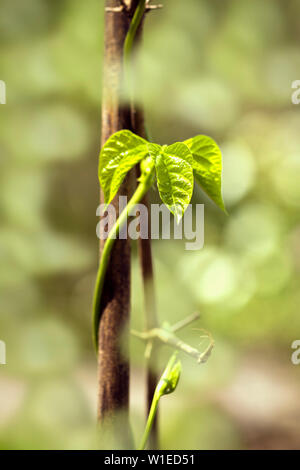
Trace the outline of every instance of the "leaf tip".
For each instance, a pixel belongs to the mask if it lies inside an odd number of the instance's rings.
[[[169,208],[172,214],[174,215],[177,225],[181,222],[182,219],[187,206],[184,207],[179,204],[175,204]]]

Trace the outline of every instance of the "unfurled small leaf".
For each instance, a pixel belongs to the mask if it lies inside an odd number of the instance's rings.
[[[165,395],[174,392],[178,384],[181,372],[181,362],[177,358],[177,353],[174,353],[170,359],[165,370],[162,375],[156,387],[153,398],[145,430],[140,444],[138,448],[140,450],[144,450],[150,434],[157,411],[160,398]]]
[[[122,130],[112,135],[107,141],[101,150],[99,162],[99,176],[100,184],[104,193],[104,200],[106,204],[109,204],[117,192],[128,171],[138,163],[149,153],[147,141],[127,130]]]
[[[221,209],[225,211],[225,208],[222,196],[221,187],[222,165],[222,155],[218,146],[214,140],[209,137],[203,135],[199,135],[184,142],[189,148],[193,157],[193,166],[195,178],[199,184],[206,193]]]
[[[165,370],[162,375],[160,379],[156,388],[155,394],[159,397],[168,394],[172,393],[176,389],[181,373],[181,364],[180,360],[177,360],[177,353],[174,353],[170,359]]]
[[[162,147],[160,152],[156,155],[155,166],[156,164],[157,183],[160,195],[163,202],[175,216],[178,222],[179,221],[190,202],[192,196],[194,183],[192,163],[193,161],[192,155],[187,145],[183,143],[176,143],[166,147]]]

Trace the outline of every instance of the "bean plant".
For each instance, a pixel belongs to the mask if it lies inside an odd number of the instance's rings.
[[[156,184],[162,201],[179,222],[191,201],[195,181],[201,186],[206,193],[221,209],[225,210],[221,192],[221,182],[222,160],[221,152],[214,140],[209,137],[200,135],[182,142],[177,142],[168,146],[151,143],[127,130],[121,130],[110,137],[101,150],[99,162],[99,177],[100,185],[104,194],[104,199],[106,206],[110,203],[117,193],[127,173],[139,163],[141,175],[136,190],[111,230],[105,243],[101,258],[97,277],[94,297],[93,320],[93,335],[95,347],[98,348],[98,334],[101,312],[100,308],[101,296],[110,255],[115,241],[120,231],[136,204],[140,203],[147,192]]]
[[[93,343],[98,351],[99,329],[102,314],[101,302],[105,280],[112,250],[122,228],[137,204],[141,202],[150,189],[156,187],[162,201],[179,223],[191,201],[195,182],[221,210],[225,211],[221,189],[222,157],[220,148],[210,136],[198,135],[182,142],[176,142],[171,145],[160,145],[140,136],[128,129],[123,129],[110,136],[101,149],[99,161],[99,179],[106,207],[112,202],[129,172],[139,165],[140,170],[136,188],[128,203],[111,229],[103,246],[95,287],[93,305]],[[176,335],[177,331],[198,317],[193,316],[172,326],[165,323],[151,330],[139,333],[132,331],[133,334],[146,342],[148,356],[154,341],[158,341],[178,350],[172,357],[156,387],[144,434],[138,449],[144,449],[148,440],[160,398],[174,391],[177,385],[181,370],[181,364],[176,354],[180,351],[197,359],[199,363],[206,361],[214,344],[211,336],[209,345],[203,353],[181,341]],[[145,12],[150,2],[145,0],[139,0],[133,15],[124,44],[124,83],[127,87],[131,109],[134,109],[134,90],[132,84],[132,67],[131,60],[134,41]],[[109,9],[116,14],[126,8],[126,2],[120,1],[120,7]]]

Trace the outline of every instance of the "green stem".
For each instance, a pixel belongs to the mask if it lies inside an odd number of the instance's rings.
[[[153,168],[146,167],[146,168],[141,177],[139,185],[127,205],[122,212],[111,230],[104,246],[97,275],[94,293],[93,308],[93,338],[96,351],[98,350],[98,345],[99,325],[102,313],[101,308],[101,300],[104,282],[110,257],[110,255],[116,239],[122,227],[126,221],[129,215],[135,206],[137,204],[141,201],[151,186],[153,181]]]
[[[150,141],[150,138],[141,115],[135,108],[135,93],[133,63],[133,52],[138,30],[142,23],[147,3],[145,0],[139,0],[136,7],[124,44],[124,82],[125,90],[128,94],[131,112],[133,131]],[[146,326],[148,330],[157,326],[157,320],[153,270],[151,243],[151,239],[139,239],[139,254],[142,276],[144,295]],[[152,352],[151,357],[148,358],[146,366],[147,396],[147,416],[150,411],[152,404],[153,395],[155,391],[157,381],[157,377],[152,366],[156,362],[155,349],[151,348]],[[150,438],[150,444],[152,449],[158,448],[158,415],[156,412],[156,418],[153,423]],[[149,211],[149,207],[146,197],[143,202]],[[150,217],[148,223],[150,228],[151,224]]]
[[[142,21],[146,8],[146,0],[140,0],[140,1],[135,11],[134,15],[130,24],[128,32],[125,39],[124,46],[124,63],[125,85],[127,82],[127,87],[132,107],[134,100],[134,94],[132,82],[132,66],[131,68],[132,51],[135,38],[137,31]]]
[[[141,22],[146,8],[146,0],[140,0],[140,1],[135,11],[134,15],[130,24],[128,32],[125,39],[124,46],[124,60],[125,64],[130,64],[132,48],[136,33]]]
[[[142,439],[138,448],[138,450],[144,450],[148,441],[158,408],[159,398],[154,394],[153,400],[152,403],[147,422],[145,430]]]

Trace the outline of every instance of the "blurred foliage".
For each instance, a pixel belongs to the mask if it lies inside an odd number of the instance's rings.
[[[266,354],[272,358],[265,369],[265,374],[272,374],[273,363],[282,364],[291,387],[299,383],[298,369],[290,363],[290,345],[300,332],[299,302],[300,258],[300,108],[291,104],[291,83],[300,76],[300,5],[298,0],[225,0],[191,0],[187,2],[166,0],[164,10],[148,14],[144,43],[138,62],[138,98],[145,104],[148,126],[154,140],[162,144],[185,139],[199,133],[209,134],[220,144],[224,155],[224,195],[229,217],[216,209],[198,189],[192,201],[205,204],[205,248],[199,252],[185,251],[183,242],[154,241],[156,283],[160,317],[173,323],[196,310],[202,314],[196,327],[210,330],[216,340],[216,348],[207,364],[200,367],[184,357],[182,379],[175,396],[162,399],[162,443],[164,448],[235,448],[251,446],[237,416],[231,413],[216,395],[233,386],[246,356],[254,354],[259,365]],[[0,244],[0,338],[6,341],[8,364],[0,368],[0,448],[94,448],[102,444],[95,435],[96,364],[91,341],[91,299],[97,264],[98,242],[95,234],[98,193],[97,167],[100,137],[102,55],[103,49],[103,4],[97,0],[2,0],[0,4],[0,79],[7,83],[7,105],[0,107],[0,199],[1,221]],[[132,338],[133,379],[132,394],[134,434],[139,438],[144,425],[142,376],[143,345]],[[142,288],[136,255],[133,264],[133,326],[143,328]],[[251,390],[254,403],[272,403],[276,389],[261,396],[262,380],[260,388]],[[180,336],[199,347],[201,333],[190,328]],[[171,351],[164,350],[157,368],[162,370]],[[238,390],[248,390],[247,378]],[[157,194],[153,190],[152,197],[157,203]]]

